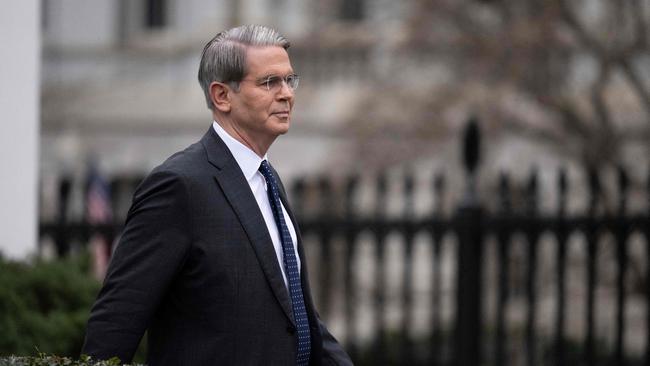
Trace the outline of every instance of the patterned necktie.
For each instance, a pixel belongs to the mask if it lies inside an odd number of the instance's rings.
[[[267,185],[267,192],[275,220],[277,225],[281,240],[284,263],[292,306],[297,329],[298,341],[298,346],[296,364],[300,366],[308,364],[311,349],[309,324],[303,295],[298,267],[291,236],[282,211],[279,194],[278,186],[270,166],[265,159],[261,164],[259,170],[265,178]]]

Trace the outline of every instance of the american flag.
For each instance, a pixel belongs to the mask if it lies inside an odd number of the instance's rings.
[[[113,220],[113,214],[110,201],[110,187],[108,183],[100,173],[96,165],[91,163],[88,172],[86,202],[86,221],[91,225],[96,225],[111,224]],[[109,260],[111,251],[109,239],[99,233],[95,233],[90,240],[89,245],[93,259],[93,270],[95,278],[102,280],[105,275]]]
[[[110,203],[110,187],[108,183],[100,173],[95,165],[91,165],[88,176],[86,204],[86,220],[92,225],[99,225],[109,223],[112,221],[113,215]]]

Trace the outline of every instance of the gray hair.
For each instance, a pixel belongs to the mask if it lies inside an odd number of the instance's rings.
[[[198,73],[198,79],[205,95],[208,108],[213,109],[210,93],[210,84],[215,81],[226,83],[230,84],[237,91],[239,87],[239,83],[244,77],[246,73],[246,48],[250,46],[278,46],[288,50],[290,45],[289,41],[277,31],[269,27],[258,25],[244,25],[224,31],[219,33],[205,45],[203,50]]]

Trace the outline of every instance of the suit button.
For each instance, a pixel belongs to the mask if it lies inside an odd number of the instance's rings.
[[[289,334],[293,335],[294,333],[295,335],[296,329],[294,326],[290,325],[288,326],[287,326],[286,330]]]

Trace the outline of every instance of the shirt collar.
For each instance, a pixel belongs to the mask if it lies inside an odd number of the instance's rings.
[[[234,138],[215,121],[213,123],[213,127],[215,131],[224,142],[237,162],[245,177],[249,183],[258,171],[260,165],[263,160],[268,160],[267,153],[262,159],[252,150]]]

